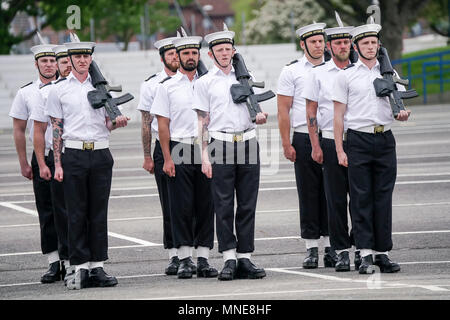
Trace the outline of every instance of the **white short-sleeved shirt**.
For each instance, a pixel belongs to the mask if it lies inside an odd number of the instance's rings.
[[[295,128],[297,127],[306,125],[306,101],[302,96],[302,92],[305,86],[309,74],[314,66],[314,65],[307,60],[305,55],[301,59],[284,67],[279,77],[278,83],[277,94],[287,96],[293,97],[292,107],[290,111],[291,127]],[[319,120],[319,114],[318,116],[318,122]]]
[[[252,122],[248,109],[245,103],[234,104],[230,91],[231,86],[238,83],[233,67],[228,75],[227,75],[216,66],[214,65],[209,71],[196,82],[194,90],[194,109],[209,112],[210,118],[210,122],[208,126],[208,131],[233,132],[240,132],[256,128],[256,124]],[[254,89],[255,93],[260,92]]]
[[[168,76],[164,69],[162,71],[151,77],[142,83],[140,89],[140,98],[137,110],[147,111],[151,113],[151,107],[153,103],[155,96],[156,96],[157,88],[161,81],[167,78]],[[152,131],[156,134],[158,133],[158,123],[156,117],[152,120],[151,127]]]
[[[45,106],[48,96],[49,92],[52,88],[54,81],[47,84],[43,86],[39,89],[37,94],[37,98],[32,100],[32,111],[30,117],[31,120],[35,120],[41,122],[47,122],[47,126],[45,134],[45,146],[46,150],[53,149],[53,143],[52,126],[49,115],[45,115]]]
[[[333,131],[334,105],[332,98],[334,87],[334,82],[337,75],[341,69],[336,65],[332,58],[326,63],[313,67],[303,89],[302,96],[304,98],[318,103],[318,125],[321,130],[328,131]],[[346,130],[346,122],[344,118],[344,130]]]
[[[92,108],[87,98],[87,93],[96,89],[92,86],[90,74],[82,84],[71,72],[67,78],[63,78],[55,82],[54,87],[50,90],[45,109],[45,114],[55,118],[63,119],[64,123],[62,139],[65,140],[90,141],[104,141],[109,139],[110,132],[106,126],[106,120],[107,114],[104,107],[97,109]]]
[[[33,143],[34,123],[30,118],[32,111],[33,106],[36,105],[36,100],[40,100],[39,88],[44,85],[38,77],[38,79],[29,84],[26,85],[19,89],[13,101],[9,114],[10,117],[22,120],[27,120],[27,127],[29,131],[29,140]]]
[[[178,71],[174,76],[160,84],[157,89],[157,92],[151,107],[151,114],[168,118],[170,119],[170,123],[169,128],[171,137],[176,138],[183,138],[198,137],[198,120],[196,112],[192,108],[194,85],[196,85],[196,75],[191,82],[186,75]]]
[[[356,130],[363,127],[378,125],[388,125],[392,123],[394,119],[388,97],[377,97],[374,88],[373,81],[377,78],[381,78],[379,62],[377,61],[374,67],[370,69],[362,62],[359,59],[356,63],[339,72],[336,78],[332,98],[333,101],[337,101],[347,105],[346,113],[347,125],[349,129]],[[396,85],[399,91],[406,90],[402,85]]]

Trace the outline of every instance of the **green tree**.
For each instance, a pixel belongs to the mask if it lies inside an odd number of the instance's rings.
[[[379,4],[381,16],[381,23],[382,27],[381,36],[381,40],[383,44],[388,50],[391,60],[400,59],[403,48],[403,33],[406,27],[416,20],[420,15],[421,9],[425,7],[430,0],[379,0]],[[317,0],[317,3],[322,6],[330,17],[334,17],[334,10],[338,11],[344,21],[350,25],[358,26],[366,23],[368,17],[367,8],[372,4],[372,0],[362,0],[358,1],[348,0]]]

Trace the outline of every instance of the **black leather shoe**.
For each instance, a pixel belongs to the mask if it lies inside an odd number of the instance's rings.
[[[77,290],[90,287],[90,283],[89,270],[87,269],[79,269],[70,280],[67,281],[67,288],[71,290]]]
[[[193,261],[191,257],[189,257],[188,264],[192,271],[192,274],[196,274],[197,270],[197,266],[196,265]]]
[[[208,259],[202,257],[198,257],[197,260],[197,277],[213,278],[218,276],[218,270],[214,268],[209,265],[208,260]]]
[[[326,267],[335,267],[336,263],[337,263],[338,259],[336,252],[330,247],[325,247],[325,253],[323,259],[325,268]]]
[[[175,256],[171,258],[168,265],[165,270],[165,274],[168,275],[177,275],[178,270],[180,263],[179,257]]]
[[[60,261],[55,261],[57,262],[54,262],[49,265],[49,269],[47,271],[41,278],[41,282],[44,283],[52,283],[61,280],[61,274]]]
[[[400,271],[400,266],[396,263],[391,261],[386,254],[377,254],[379,255],[375,255],[375,260],[374,265],[377,265],[380,269],[381,273],[394,273]]]
[[[355,251],[355,255],[354,260],[355,270],[359,270],[359,268],[362,262],[362,257],[361,259],[360,251]]]
[[[259,268],[254,265],[249,259],[245,258],[240,258],[242,259],[238,259],[237,263],[236,278],[243,279],[260,279],[266,276],[265,270],[263,268]]]
[[[303,268],[308,269],[318,268],[318,248],[316,247],[312,247],[314,248],[307,249],[307,257],[304,259],[303,264]]]
[[[89,276],[90,286],[95,287],[110,287],[114,286],[118,284],[116,277],[108,275],[101,266],[90,270]]]
[[[359,274],[372,274],[376,271],[375,270],[373,263],[373,257],[370,253],[370,255],[363,257],[362,258],[362,262],[358,270],[359,272]]]
[[[340,272],[350,271],[350,262],[349,253],[348,251],[344,251],[338,254],[338,260],[335,265],[335,271]]]
[[[180,279],[185,279],[192,278],[193,272],[193,271],[190,265],[190,262],[192,262],[191,258],[189,257],[185,258],[180,260],[180,264],[178,269],[177,276]]]
[[[228,280],[232,280],[234,279],[236,275],[236,271],[237,267],[236,266],[237,264],[236,260],[232,259],[226,260],[223,268],[218,276],[218,280],[226,281]]]

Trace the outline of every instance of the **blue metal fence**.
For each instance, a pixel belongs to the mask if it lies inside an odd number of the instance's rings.
[[[412,80],[417,79],[422,79],[423,87],[423,101],[425,105],[427,102],[427,85],[432,84],[440,84],[440,92],[443,93],[444,91],[444,83],[450,82],[450,68],[445,69],[444,66],[450,65],[450,60],[444,60],[444,55],[450,55],[450,50],[445,51],[429,54],[403,59],[393,60],[392,65],[402,64],[407,63],[407,73],[406,77],[409,81],[411,89],[411,84]],[[422,60],[434,59],[437,58],[440,60],[436,61],[427,61],[422,64],[422,74],[412,74],[412,62]],[[439,70],[428,71],[428,66],[438,66]],[[429,79],[429,77],[433,76],[439,74],[439,79]],[[449,77],[445,77],[448,73]]]

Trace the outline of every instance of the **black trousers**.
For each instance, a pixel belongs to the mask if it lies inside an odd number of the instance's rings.
[[[69,255],[71,265],[79,265],[90,261],[95,262],[108,260],[108,256],[107,252],[108,248],[107,219],[108,203],[111,186],[113,159],[109,149],[93,150],[81,150],[66,148],[62,158],[64,174],[63,182],[66,206],[68,217]]]
[[[301,237],[304,239],[318,239],[322,236],[328,236],[328,223],[326,199],[324,190],[322,166],[314,161],[311,156],[312,149],[308,133],[302,133],[294,132],[292,145],[296,151],[295,172],[296,180],[300,209],[300,221]]]
[[[348,161],[349,165],[348,170],[350,188],[351,206],[353,216],[355,244],[358,249],[371,249],[382,252],[392,250],[392,196],[395,184],[397,167],[395,138],[390,130],[384,133],[371,134],[354,131],[350,129],[347,131]]]
[[[259,146],[256,139],[252,139],[242,142],[231,143],[212,139],[209,147],[212,158],[212,190],[215,210],[216,212],[216,230],[219,247],[217,251],[221,252],[236,248],[237,253],[250,253],[254,251],[255,214],[259,187],[260,170]],[[236,214],[234,213],[235,191],[237,203]],[[234,233],[234,228],[236,231],[236,236]]]
[[[33,189],[35,197],[35,202],[39,220],[40,228],[41,249],[43,254],[47,254],[58,250],[58,237],[55,225],[55,219],[52,204],[50,181],[45,180],[40,177],[39,168],[36,157],[33,151],[31,163],[33,175]],[[47,157],[45,157],[47,161]]]
[[[65,201],[63,183],[53,179],[55,170],[54,161],[54,155],[51,149],[46,160],[47,165],[51,171],[52,177],[50,182],[51,196],[52,205],[53,209],[55,225],[58,238],[58,249],[59,255],[61,260],[69,260],[68,245],[68,222],[67,213],[65,205]]]
[[[170,207],[168,186],[167,175],[163,171],[164,160],[159,140],[156,140],[153,156],[155,173],[155,178],[157,186],[162,210],[163,218],[163,243],[165,249],[169,249],[174,248],[171,223],[170,216]]]
[[[321,138],[321,146],[323,153],[323,168],[324,186],[327,204],[328,222],[330,241],[331,247],[335,250],[341,250],[349,248],[354,244],[353,234],[352,230],[349,234],[348,221],[348,205],[347,196],[349,193],[348,170],[346,167],[339,165],[335,145],[334,139]],[[343,147],[345,152],[347,152],[347,142],[343,140]],[[351,215],[351,207],[350,209],[350,217]]]
[[[180,163],[175,165],[175,177],[167,177],[170,205],[170,217],[174,247],[178,248],[181,246],[192,246],[196,248],[199,246],[213,248],[214,242],[214,208],[211,195],[211,179],[209,179],[202,173],[199,159],[194,159],[194,154],[199,158],[201,151],[193,152],[197,146],[171,141],[170,146],[173,160],[176,164],[179,159],[185,159]]]

